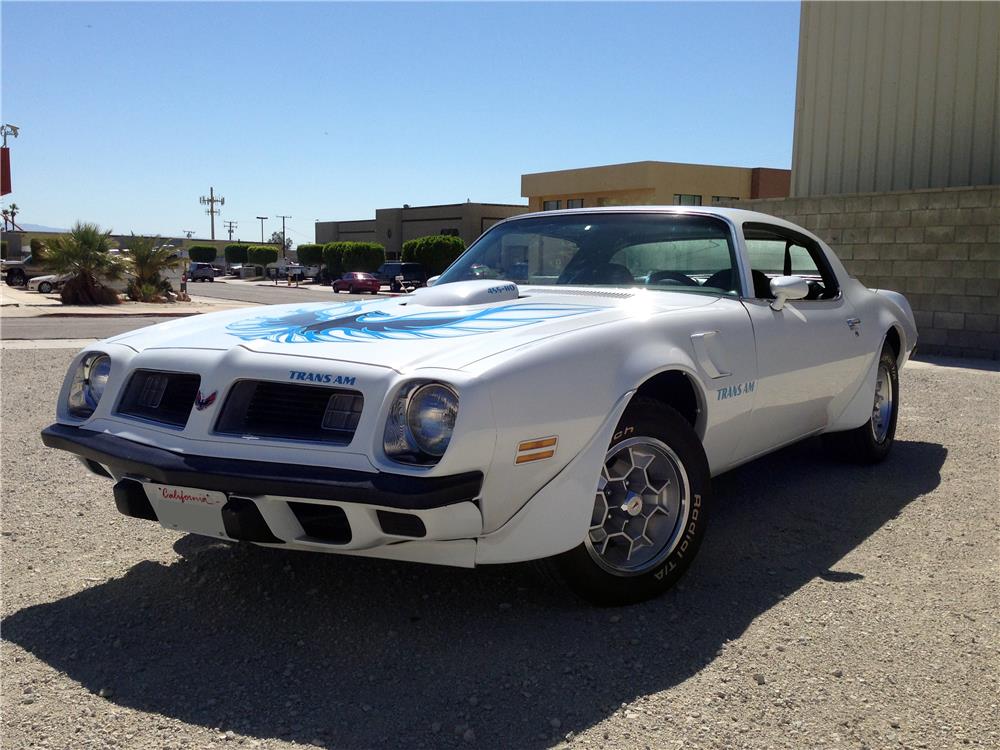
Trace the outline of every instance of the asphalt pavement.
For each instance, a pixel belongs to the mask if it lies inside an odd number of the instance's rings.
[[[330,285],[303,284],[298,287],[290,287],[283,283],[278,284],[259,282],[248,282],[229,280],[217,280],[213,282],[188,282],[188,292],[193,298],[202,297],[239,301],[257,304],[280,304],[304,301],[313,302],[339,298],[346,302],[351,296],[344,294],[334,294]]]

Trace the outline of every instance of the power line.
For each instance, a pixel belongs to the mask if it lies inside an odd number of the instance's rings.
[[[225,221],[224,223],[228,232],[230,242],[232,239],[233,232],[238,225],[238,221]]]
[[[214,195],[214,188],[210,187],[210,193],[208,197],[204,196],[200,197],[199,202],[203,205],[208,205],[209,207],[205,212],[211,216],[211,239],[215,241],[215,215],[220,213],[220,210],[215,207],[217,203],[219,206],[224,205],[225,201],[224,197]]]

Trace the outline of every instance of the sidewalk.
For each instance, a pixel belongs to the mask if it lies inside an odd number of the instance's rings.
[[[126,301],[118,305],[75,306],[62,304],[58,292],[48,295],[0,284],[0,317],[6,318],[53,317],[133,317],[138,316],[181,317],[219,310],[244,308],[256,304],[252,303],[201,297],[195,302],[183,302],[158,304]]]

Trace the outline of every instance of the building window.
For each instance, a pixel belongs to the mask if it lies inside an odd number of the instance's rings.
[[[687,205],[698,206],[702,205],[702,196],[693,194],[674,194],[674,204],[679,205]]]
[[[712,203],[715,204],[722,202],[731,202],[740,200],[738,196],[719,196],[715,195],[717,196],[712,196]]]
[[[543,211],[557,210],[561,208],[561,200],[547,200],[543,202]]]
[[[580,208],[584,208],[584,200],[581,198],[577,199],[567,199],[567,209]]]

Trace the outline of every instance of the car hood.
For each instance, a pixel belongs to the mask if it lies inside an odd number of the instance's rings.
[[[418,290],[412,295],[344,303],[322,302],[259,307],[204,314],[156,325],[109,339],[139,351],[168,348],[227,350],[236,346],[263,353],[289,354],[388,367],[402,372],[417,367],[460,368],[479,360],[526,344],[590,326],[710,304],[719,298],[695,293],[618,289],[521,287],[506,283],[471,281]]]

